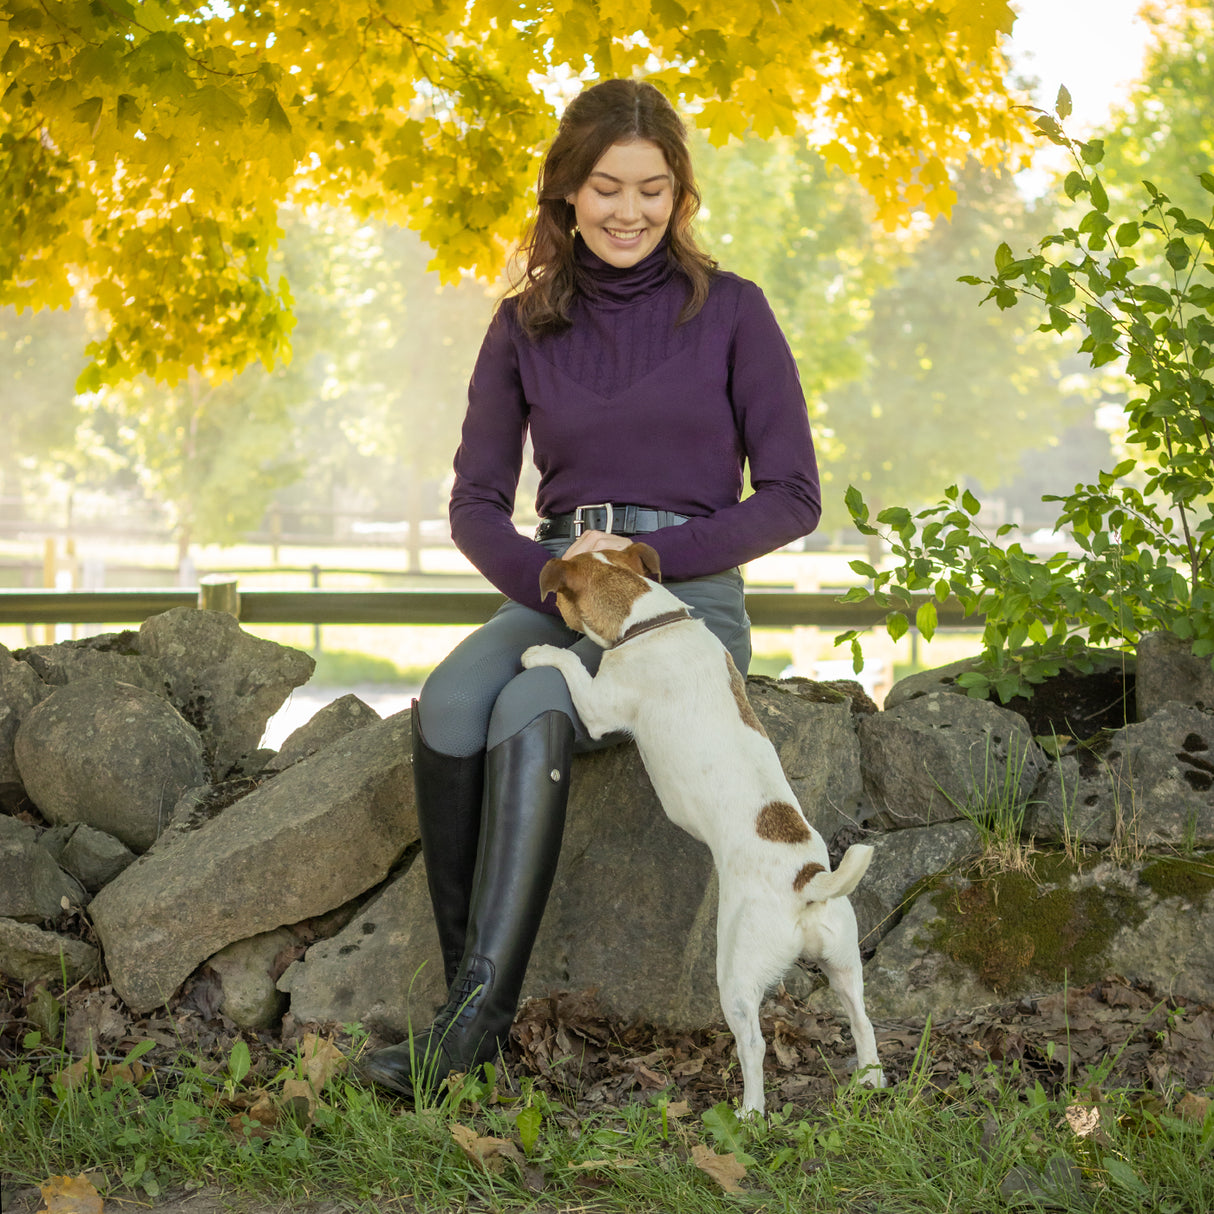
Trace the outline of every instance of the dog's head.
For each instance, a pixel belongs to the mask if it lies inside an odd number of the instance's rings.
[[[540,586],[542,598],[555,593],[559,612],[568,626],[583,633],[606,648],[618,641],[636,600],[650,589],[650,581],[660,581],[660,562],[655,549],[643,543],[633,543],[627,548],[582,553],[570,559],[555,558],[547,562],[541,571]]]

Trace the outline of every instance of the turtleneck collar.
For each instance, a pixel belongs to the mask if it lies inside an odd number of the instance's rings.
[[[596,306],[626,307],[654,293],[667,283],[675,273],[677,266],[669,256],[669,236],[665,235],[657,247],[646,257],[635,265],[623,268],[610,265],[591,251],[579,233],[575,238],[574,249],[578,287]]]

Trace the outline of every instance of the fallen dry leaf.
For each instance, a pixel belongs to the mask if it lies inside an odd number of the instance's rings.
[[[302,1128],[311,1125],[319,1104],[313,1087],[308,1081],[297,1079],[284,1080],[280,1101],[282,1110],[290,1114]]]
[[[39,1187],[46,1209],[39,1214],[103,1214],[104,1204],[96,1189],[84,1174],[72,1178],[65,1176],[53,1177]]]
[[[271,1094],[264,1089],[259,1088],[250,1092],[238,1094],[232,1098],[221,1103],[237,1111],[228,1120],[228,1126],[234,1132],[257,1138],[268,1138],[279,1119],[279,1107]]]
[[[100,1070],[100,1061],[94,1050],[89,1052],[59,1072],[52,1077],[52,1086],[67,1091],[73,1090],[85,1082],[90,1074],[97,1074]]]
[[[505,1170],[507,1163],[513,1163],[522,1168],[524,1161],[522,1154],[514,1143],[508,1139],[478,1136],[473,1129],[454,1122],[449,1128],[453,1139],[468,1159],[486,1173],[499,1174]]]
[[[716,1181],[726,1193],[739,1193],[743,1192],[739,1183],[747,1174],[746,1168],[738,1162],[734,1154],[717,1154],[705,1144],[698,1144],[692,1149],[691,1157],[695,1165]]]
[[[1072,1131],[1077,1137],[1085,1138],[1094,1134],[1100,1129],[1100,1122],[1101,1116],[1099,1108],[1094,1106],[1072,1105],[1065,1108],[1065,1118]]]
[[[1186,1120],[1195,1121],[1203,1121],[1209,1112],[1211,1104],[1211,1098],[1187,1093],[1176,1103],[1176,1112],[1178,1116]]]
[[[346,1068],[348,1060],[331,1038],[323,1038],[318,1033],[305,1033],[299,1044],[299,1053],[305,1076],[315,1093],[319,1094],[335,1074],[339,1073]]]
[[[147,1069],[137,1059],[129,1063],[112,1064],[105,1069],[101,1076],[102,1083],[108,1085],[118,1081],[122,1081],[137,1087],[143,1083],[148,1074]]]

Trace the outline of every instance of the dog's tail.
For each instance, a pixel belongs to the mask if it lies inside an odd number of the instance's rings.
[[[836,870],[830,871],[815,863],[805,864],[794,879],[793,888],[811,902],[817,902],[848,895],[857,886],[869,867],[873,850],[871,846],[856,844],[848,848]]]

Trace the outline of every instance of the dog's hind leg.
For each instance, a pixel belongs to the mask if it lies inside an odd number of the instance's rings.
[[[759,1007],[767,986],[766,962],[757,944],[761,927],[758,915],[744,906],[730,909],[723,889],[718,917],[717,974],[720,999],[727,1024],[734,1037],[743,1079],[742,1112],[763,1114],[765,1110],[763,1065],[766,1049],[759,1018]]]
[[[865,1008],[863,993],[863,969],[858,944],[840,944],[838,948],[831,950],[832,955],[815,959],[841,1003],[848,1018],[857,1053],[857,1073],[861,1082],[871,1087],[884,1087],[886,1082],[877,1053],[874,1030]]]

